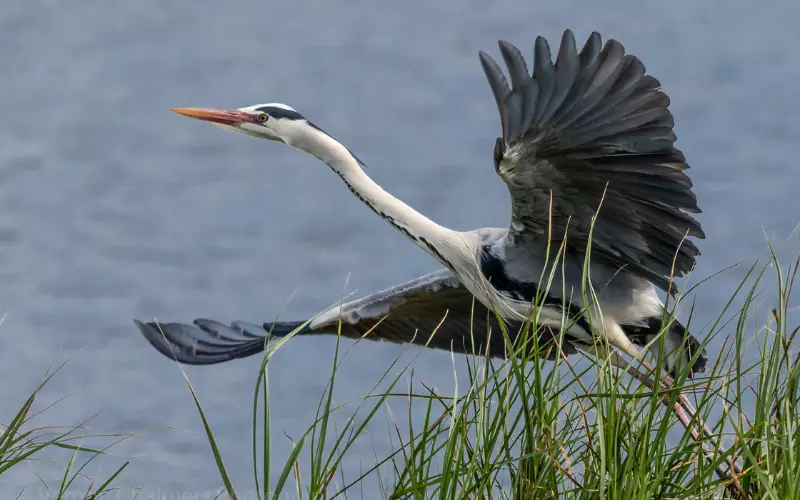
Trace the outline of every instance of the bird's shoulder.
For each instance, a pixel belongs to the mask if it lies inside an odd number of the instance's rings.
[[[529,302],[537,293],[546,261],[544,249],[539,249],[532,246],[520,247],[516,246],[506,230],[503,237],[487,241],[480,249],[478,261],[483,279],[499,292],[514,299]]]

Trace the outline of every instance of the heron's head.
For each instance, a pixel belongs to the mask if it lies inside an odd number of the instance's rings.
[[[197,108],[173,108],[172,111],[185,116],[210,122],[218,127],[253,137],[271,140],[288,144],[292,144],[292,138],[297,136],[300,131],[310,125],[306,119],[292,108],[286,105],[278,103],[266,103],[235,109]]]
[[[172,111],[182,115],[210,122],[218,127],[253,137],[271,140],[286,144],[311,154],[329,165],[337,159],[336,150],[345,150],[359,165],[364,166],[363,162],[348,149],[290,107],[279,103],[267,103],[232,110],[209,108],[173,108]]]

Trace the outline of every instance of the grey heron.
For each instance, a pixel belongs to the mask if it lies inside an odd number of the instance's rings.
[[[707,356],[701,345],[677,319],[662,327],[665,307],[656,290],[674,291],[670,277],[682,277],[693,267],[699,249],[686,236],[705,238],[700,224],[690,213],[700,213],[683,153],[674,147],[673,117],[659,81],[646,73],[643,63],[612,38],[604,44],[594,31],[579,52],[571,30],[564,31],[555,63],[547,41],[539,35],[534,43],[532,75],[521,52],[512,44],[501,40],[498,47],[508,70],[510,84],[493,58],[481,50],[478,55],[499,111],[502,132],[494,146],[494,169],[510,190],[512,213],[508,228],[484,228],[463,232],[443,227],[394,197],[367,176],[357,155],[288,105],[274,103],[260,104],[233,110],[206,108],[176,108],[171,111],[238,133],[285,144],[310,154],[329,166],[360,201],[439,262],[441,270],[324,311],[299,331],[299,335],[336,334],[358,339],[369,331],[368,339],[424,345],[461,352],[484,352],[491,356],[503,356],[506,348],[502,334],[485,335],[500,317],[512,333],[531,316],[531,304],[546,287],[541,286],[549,249],[562,249],[559,267],[535,315],[538,329],[550,341],[563,332],[562,351],[568,355],[601,339],[639,360],[646,348],[658,350],[657,334],[664,332],[665,368],[672,373],[680,363],[692,373],[704,372]],[[213,364],[256,354],[264,350],[266,337],[283,337],[304,323],[298,320],[259,324],[198,319],[190,323],[135,322],[150,343],[163,354],[185,364]],[[586,300],[581,292],[587,246],[591,242],[591,262],[588,279],[596,293]]]

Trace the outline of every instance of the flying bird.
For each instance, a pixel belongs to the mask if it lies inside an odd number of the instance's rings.
[[[480,352],[495,358],[505,356],[508,346],[498,327],[501,319],[512,336],[533,316],[536,332],[549,342],[561,338],[560,348],[566,355],[593,346],[599,339],[640,360],[646,346],[654,354],[663,346],[665,368],[673,374],[678,366],[687,367],[690,374],[703,372],[708,358],[703,347],[674,317],[662,325],[666,309],[656,290],[675,291],[670,278],[684,276],[693,266],[700,251],[687,237],[705,238],[699,222],[690,214],[700,212],[683,153],[674,147],[676,139],[669,98],[640,60],[612,38],[603,45],[600,34],[593,31],[579,52],[572,31],[565,31],[554,63],[548,43],[541,35],[534,43],[531,74],[521,51],[509,42],[499,41],[499,50],[508,71],[508,79],[492,57],[480,50],[479,58],[499,111],[502,135],[495,140],[493,166],[512,196],[510,226],[462,232],[443,227],[388,193],[365,173],[356,154],[288,105],[269,103],[228,110],[208,108],[176,108],[171,111],[249,136],[283,143],[313,155],[333,171],[358,200],[444,266],[441,270],[359,299],[335,305],[309,321],[287,321],[258,324],[197,319],[191,324],[134,321],[143,335],[161,353],[184,364],[214,364],[263,352],[268,338],[278,338],[298,329],[298,335],[338,334],[348,337],[416,344],[463,353]],[[588,279],[594,294],[583,294],[586,252],[590,255]],[[551,280],[548,266],[558,267]]]

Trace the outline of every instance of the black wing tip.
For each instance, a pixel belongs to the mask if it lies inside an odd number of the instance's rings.
[[[486,51],[480,50],[478,55],[482,66],[491,86],[493,91],[496,93],[501,89],[495,87],[501,83],[506,83],[505,76],[500,67],[492,56],[487,53]]]
[[[694,231],[689,233],[688,236],[694,237],[698,239],[706,239],[706,234],[699,223],[698,223]],[[698,249],[698,253],[699,255],[699,251]]]
[[[535,40],[534,47],[534,53],[538,56],[539,51],[541,50],[543,57],[546,51],[546,57],[551,57],[550,45],[547,39],[543,35],[538,35]]]
[[[498,40],[498,46],[501,51],[504,50],[517,50],[518,52],[518,48],[512,43],[505,40]]]
[[[489,53],[483,50],[479,50],[478,53],[479,58],[482,64],[485,66],[488,64],[492,64],[499,69],[499,67],[496,63],[492,56],[488,54]]]
[[[180,363],[191,364],[191,358],[186,356],[181,346],[175,345],[168,340],[164,331],[165,324],[154,322],[143,322],[137,319],[133,319],[134,323],[140,332],[145,338],[159,353],[168,358]]]
[[[506,40],[497,40],[500,52],[505,62],[512,85],[510,89],[505,74],[493,57],[483,50],[478,50],[478,55],[494,95],[501,117],[503,139],[507,144],[513,141],[517,135],[524,135],[526,131],[536,120],[530,120],[525,111],[540,109],[535,113],[538,118],[543,113],[553,89],[549,87],[540,90],[546,95],[539,95],[539,89],[530,94],[529,87],[541,78],[551,82],[555,77],[552,51],[548,41],[542,34],[535,38],[532,64],[533,77],[530,73],[520,50],[512,43]],[[557,56],[566,57],[567,52],[575,52],[575,39],[573,31],[566,28],[562,34],[560,47]],[[584,52],[600,54],[600,35],[595,30],[586,41]],[[504,109],[515,104],[507,102],[509,94],[517,95],[517,104],[520,110]],[[519,114],[521,128],[515,126]]]
[[[161,324],[156,322],[143,322],[137,319],[133,319],[134,323],[142,334],[149,340],[154,339],[161,339],[162,342],[164,342],[164,338],[161,331]]]
[[[190,323],[180,323],[144,322],[134,318],[134,323],[146,340],[159,352],[166,357],[183,364],[192,365],[210,365],[254,355],[264,350],[269,339],[284,337],[296,331],[300,334],[314,333],[305,321],[287,321],[258,324],[236,321],[228,325],[215,320],[199,318]]]
[[[562,32],[561,41],[562,44],[568,43],[566,44],[576,45],[576,39],[574,33],[571,29],[567,28]],[[498,40],[498,45],[501,51],[508,50],[520,52],[517,46],[506,40]],[[535,40],[534,47],[540,47],[550,49],[548,39],[542,35],[538,35]],[[601,36],[597,31],[593,31],[587,41],[591,41],[595,38],[601,41]],[[479,54],[487,55],[485,51],[479,49]]]
[[[524,57],[519,49],[511,43],[500,39],[498,42],[499,49],[509,71],[515,91],[520,91],[530,81],[530,75]]]
[[[159,353],[172,360],[185,365],[208,365],[221,363],[234,359],[246,357],[263,351],[265,344],[265,337],[254,337],[243,339],[237,342],[232,342],[227,345],[214,345],[208,343],[220,338],[220,333],[214,330],[212,323],[218,323],[212,320],[197,319],[191,324],[178,323],[146,322],[134,319],[134,323],[145,338]]]
[[[612,50],[619,51],[625,53],[625,47],[621,42],[613,38],[611,38],[605,41],[604,50],[610,51]],[[631,56],[634,57],[636,56]]]

